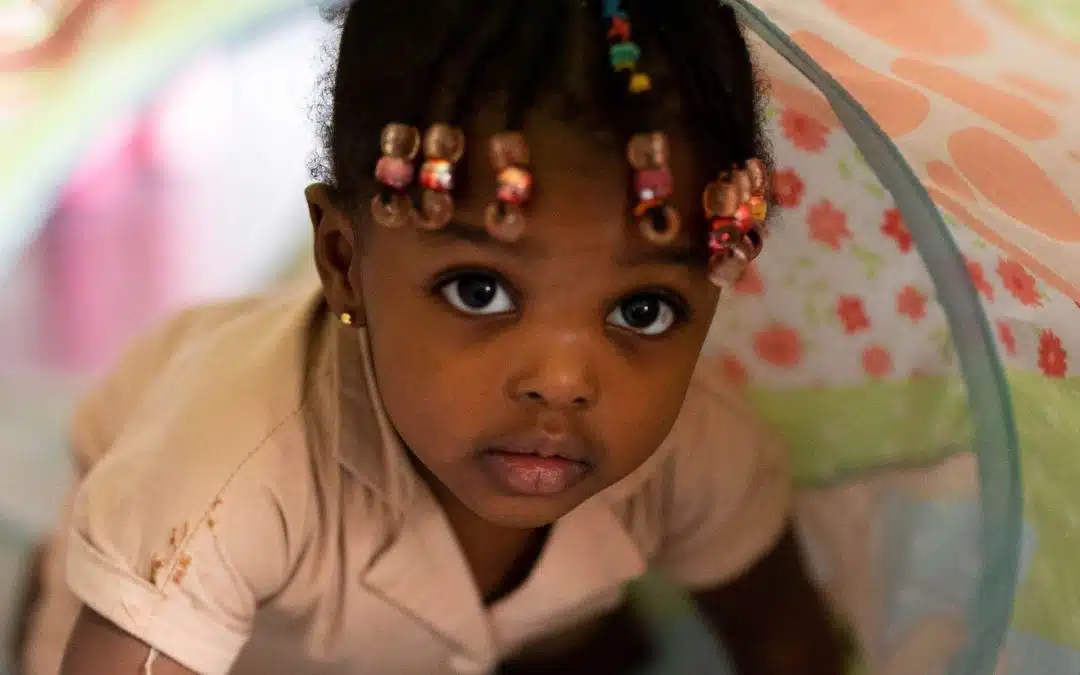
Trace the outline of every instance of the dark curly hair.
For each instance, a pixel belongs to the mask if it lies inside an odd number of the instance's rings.
[[[339,205],[351,210],[375,193],[374,167],[380,156],[380,131],[389,122],[402,122],[421,129],[441,121],[468,128],[468,116],[484,106],[497,106],[508,130],[522,130],[527,113],[538,107],[597,136],[624,143],[636,132],[679,128],[700,148],[695,159],[704,176],[715,176],[754,157],[769,161],[762,123],[763,81],[757,77],[749,48],[731,7],[715,0],[623,0],[620,5],[632,23],[634,42],[641,46],[641,67],[654,82],[647,95],[629,95],[625,73],[616,72],[609,63],[608,27],[600,0],[353,0],[329,13],[341,31],[336,56],[316,110],[323,143],[313,165],[313,178],[327,184]]]

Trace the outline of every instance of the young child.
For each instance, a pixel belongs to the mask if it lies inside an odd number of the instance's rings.
[[[710,0],[522,0],[356,0],[345,8],[320,183],[307,190],[321,285],[189,311],[142,341],[76,416],[75,445],[85,475],[70,510],[70,528],[50,549],[22,654],[30,675],[173,674],[478,674],[496,672],[627,672],[635,636],[622,608],[624,586],[651,566],[693,591],[746,673],[839,673],[825,611],[804,576],[787,529],[790,479],[784,453],[721,382],[694,368],[723,290],[763,248],[768,163],[752,60],[731,9]]]

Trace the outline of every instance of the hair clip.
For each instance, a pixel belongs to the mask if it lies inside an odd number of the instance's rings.
[[[677,212],[669,203],[674,187],[674,178],[669,166],[669,148],[667,136],[661,132],[636,134],[628,143],[627,154],[630,165],[635,171],[633,179],[636,202],[633,209],[634,216],[642,235],[650,242],[660,245],[670,244],[678,237],[680,230],[680,220]]]
[[[530,155],[527,143],[523,134],[519,132],[505,132],[493,136],[490,141],[490,159],[496,174],[496,201],[489,205],[485,214],[485,227],[492,236],[500,240],[509,242],[516,241],[525,231],[526,222],[523,207],[531,198],[533,178],[529,169]]]
[[[767,170],[764,163],[757,159],[750,159],[742,170],[734,169],[706,187],[703,196],[703,207],[710,221],[708,244],[710,254],[709,267],[709,280],[722,289],[739,280],[748,266],[760,253],[763,247],[763,237],[762,228],[768,215],[768,206],[766,198]]]
[[[465,137],[461,129],[445,124],[435,124],[428,129],[423,140],[423,147],[425,158],[420,174],[420,183],[422,187],[420,225],[426,229],[438,229],[446,225],[453,215],[454,167],[463,156],[465,148]]]
[[[375,177],[382,187],[372,202],[372,215],[376,222],[387,227],[398,227],[406,222],[412,210],[412,205],[406,193],[414,178],[414,161],[420,149],[420,134],[415,127],[399,123],[390,123],[383,128],[380,141],[381,156],[376,165]]]

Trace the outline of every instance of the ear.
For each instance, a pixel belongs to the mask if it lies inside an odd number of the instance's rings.
[[[319,273],[330,310],[337,315],[348,312],[357,324],[363,324],[364,316],[359,274],[357,233],[351,219],[332,200],[328,186],[324,184],[314,184],[305,189],[305,194],[314,235],[314,251],[316,267]]]

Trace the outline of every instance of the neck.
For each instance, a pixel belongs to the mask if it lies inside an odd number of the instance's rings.
[[[486,604],[491,604],[511,593],[526,580],[543,548],[549,528],[513,528],[490,523],[474,513],[417,461],[418,470],[442,508],[468,564],[478,589]]]

